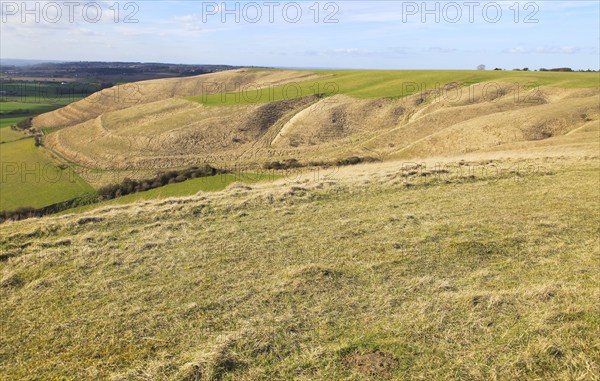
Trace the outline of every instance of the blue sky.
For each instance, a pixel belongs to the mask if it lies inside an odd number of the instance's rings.
[[[61,1],[39,1],[27,3],[29,13],[23,13],[21,2],[2,1],[0,52],[1,58],[103,61],[130,61],[296,67],[365,68],[382,69],[473,69],[480,64],[507,69],[529,67],[533,69],[568,66],[577,69],[599,69],[600,6],[598,1],[454,1],[295,1],[216,2],[174,1],[144,1],[130,2],[110,1],[82,2],[71,8]]]

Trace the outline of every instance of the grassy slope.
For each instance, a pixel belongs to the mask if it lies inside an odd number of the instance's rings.
[[[594,270],[598,264],[598,161],[573,161],[545,162],[545,175],[443,182],[428,186],[428,179],[413,187],[375,183],[347,186],[343,182],[318,189],[309,184],[257,196],[246,192],[96,214],[91,226],[77,217],[20,222],[3,226],[0,243],[6,260],[0,261],[0,323],[0,380],[61,376],[71,379],[176,380],[216,379],[221,380],[364,380],[370,378],[349,368],[344,357],[356,349],[384,351],[396,357],[392,378],[433,380],[598,379],[598,279]],[[367,177],[377,172],[376,167],[368,167]],[[368,368],[377,373],[377,363]]]
[[[2,165],[0,169],[0,176],[2,187],[0,194],[0,210],[10,210],[22,207],[41,207],[70,199],[83,194],[95,191],[72,171],[68,170],[63,171],[57,167],[56,163],[39,148],[35,148],[33,139],[25,139],[0,145],[0,161]]]
[[[550,86],[566,88],[591,88],[600,86],[598,73],[521,72],[503,71],[375,71],[353,70],[351,71],[315,71],[323,76],[321,80],[301,82],[259,90],[249,86],[244,92],[212,95],[185,98],[211,106],[225,106],[238,104],[261,103],[312,95],[322,93],[327,95],[344,94],[362,98],[402,97],[423,91],[442,88],[449,83],[457,83],[464,85],[487,82],[502,82],[519,83],[525,90],[537,86]],[[494,91],[495,87],[489,87],[490,93]]]

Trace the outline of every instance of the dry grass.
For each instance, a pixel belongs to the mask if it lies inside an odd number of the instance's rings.
[[[481,112],[471,118],[452,124],[445,118],[448,125],[424,138],[408,145],[391,155],[396,158],[408,158],[453,155],[481,151],[508,143],[542,141],[553,137],[562,136],[582,126],[592,120],[598,121],[600,114],[597,96],[589,96],[584,98],[566,99],[557,100],[553,103],[541,104],[519,109],[512,109],[490,113]],[[416,126],[407,126],[406,128],[415,129]]]
[[[340,169],[326,178],[312,174],[271,184],[233,185],[222,193],[107,208],[85,214],[8,223],[2,226],[0,273],[0,378],[6,380],[38,378],[137,380],[362,380],[366,379],[459,380],[598,380],[598,253],[598,160],[570,158],[495,162],[508,170],[494,173],[474,171],[475,177],[457,175],[460,168],[481,168],[490,162],[463,162],[442,170],[429,165],[411,167],[393,162]],[[541,170],[517,171],[535,166]]]
[[[178,99],[171,99],[129,108],[124,110],[106,114],[76,126],[60,130],[47,136],[46,145],[72,162],[91,167],[109,169],[137,169],[177,167],[196,164],[200,161],[216,163],[231,163],[246,152],[251,150],[272,125],[289,114],[299,111],[317,100],[311,97],[261,105],[239,106],[224,108],[208,108],[192,102]]]

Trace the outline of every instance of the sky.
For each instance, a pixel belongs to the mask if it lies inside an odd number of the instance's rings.
[[[273,1],[236,2],[184,1],[31,1],[1,1],[0,58],[75,61],[118,61],[312,68],[385,69],[475,69],[479,64],[494,69],[571,67],[575,69],[600,69],[600,1]]]

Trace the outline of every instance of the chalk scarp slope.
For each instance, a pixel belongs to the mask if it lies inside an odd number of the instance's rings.
[[[254,146],[259,139],[280,119],[292,111],[302,109],[317,99],[313,97],[301,98],[264,104],[227,107],[205,107],[197,103],[175,98],[155,102],[132,107],[119,111],[109,112],[83,123],[57,131],[47,136],[46,145],[69,160],[82,165],[109,169],[121,168],[125,165],[131,168],[165,168],[194,164],[199,162],[232,161]]]
[[[198,96],[239,91],[248,88],[254,89],[262,87],[281,85],[292,82],[302,82],[320,77],[314,73],[290,70],[254,69],[240,69],[190,77],[152,80],[125,84],[102,90],[82,100],[55,111],[38,116],[33,121],[33,126],[45,128],[72,126],[95,118],[104,113],[177,97],[190,96]]]
[[[278,70],[239,70],[192,78],[141,82],[136,85],[144,95],[141,102],[128,106],[104,101],[94,108],[86,107],[79,115],[77,111],[88,104],[79,103],[39,117],[36,122],[45,125],[68,123],[69,127],[53,132],[46,137],[46,145],[64,158],[83,166],[107,169],[133,168],[140,169],[170,168],[209,162],[219,166],[236,166],[255,169],[276,161],[295,159],[303,164],[334,163],[352,156],[369,157],[379,160],[406,159],[461,155],[491,150],[507,144],[541,140],[564,135],[590,121],[597,121],[600,117],[598,88],[524,87],[522,83],[499,82],[478,82],[465,86],[452,82],[440,87],[400,97],[359,98],[344,94],[328,96],[320,94],[268,102],[252,103],[243,102],[206,105],[183,97],[205,91],[226,91],[230,88],[249,83],[269,84],[312,80],[318,75],[310,72]]]

